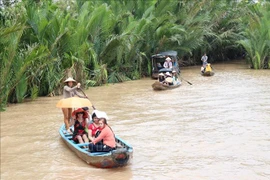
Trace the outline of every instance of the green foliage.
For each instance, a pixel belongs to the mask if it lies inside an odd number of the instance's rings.
[[[270,14],[270,3],[262,5],[258,4],[255,4],[250,6],[247,12],[247,19],[244,19],[248,22],[248,26],[246,29],[243,34],[245,38],[242,40],[238,41],[245,49],[247,53],[247,59],[250,65],[255,69],[260,69],[269,67],[267,63],[267,57],[270,57],[270,20],[269,22]]]
[[[212,61],[224,60],[237,57],[238,54],[242,54],[243,49],[248,53],[247,60],[255,69],[266,68],[270,50],[270,30],[270,13],[269,3],[259,4],[250,3],[245,1],[217,1],[211,0],[195,1],[183,0],[179,1],[171,0],[138,0],[134,1],[126,0],[115,1],[111,0],[87,1],[60,0],[56,1],[30,1],[24,0],[20,2],[16,2],[14,6],[7,5],[0,12],[0,61],[0,106],[3,110],[8,102],[22,102],[24,98],[60,94],[63,79],[71,75],[85,86],[97,86],[107,83],[114,83],[137,79],[150,74],[151,70],[150,55],[167,50],[176,50],[183,64],[193,64],[200,63],[201,54],[206,51]]]
[[[30,96],[32,100],[36,99],[38,97],[38,93],[39,91],[38,86],[35,85],[30,89],[31,93],[30,91],[31,95],[32,96]]]
[[[16,89],[16,96],[17,102],[21,103],[21,101],[22,103],[25,97],[26,97],[27,87],[27,82],[26,75],[23,75],[20,79],[17,85],[15,91]]]
[[[109,75],[108,79],[108,83],[115,83],[122,82],[130,80],[130,78],[128,78],[128,77],[124,75],[124,73],[117,72],[113,72]]]

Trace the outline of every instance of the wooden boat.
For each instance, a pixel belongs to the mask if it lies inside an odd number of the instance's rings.
[[[153,90],[164,90],[176,88],[180,86],[181,84],[180,80],[179,82],[178,80],[177,84],[173,85],[167,85],[163,84],[158,81],[155,81],[152,85]]]
[[[72,151],[79,157],[83,160],[88,164],[92,165],[99,168],[113,168],[125,166],[130,163],[131,160],[133,155],[133,148],[127,143],[123,140],[117,136],[116,137],[116,145],[117,143],[116,149],[109,152],[97,152],[91,153],[88,148],[89,143],[79,144],[75,143],[72,139],[72,135],[70,134],[65,134],[65,125],[62,125],[60,129],[59,130],[60,135],[63,140]]]
[[[206,72],[201,72],[201,75],[206,76],[213,76],[215,74],[214,71],[204,71]]]

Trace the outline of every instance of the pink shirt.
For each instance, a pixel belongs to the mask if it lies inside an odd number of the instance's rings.
[[[101,132],[98,137],[93,140],[93,142],[94,144],[102,140],[103,138],[103,144],[107,145],[113,148],[116,146],[114,134],[111,129],[107,126],[105,126],[101,131]]]

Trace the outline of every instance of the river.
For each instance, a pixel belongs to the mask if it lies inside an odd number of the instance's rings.
[[[216,73],[213,77],[204,77],[199,74],[199,66],[183,68],[181,75],[184,79],[192,83],[192,86],[182,80],[182,85],[178,88],[166,91],[153,91],[151,85],[154,81],[149,78],[121,83],[105,85],[101,87],[88,88],[85,92],[97,109],[107,112],[110,125],[116,134],[133,146],[134,150],[132,162],[124,168],[110,169],[100,169],[90,166],[76,156],[64,143],[60,138],[58,131],[63,122],[62,111],[55,106],[62,96],[52,97],[42,97],[30,102],[10,105],[5,112],[1,112],[1,180],[18,179],[22,180],[35,179],[80,179],[103,180],[109,179],[126,180],[133,179],[138,180],[155,179],[182,179],[186,180],[211,179],[263,180],[270,179],[270,70],[250,70],[241,60],[213,65]]]

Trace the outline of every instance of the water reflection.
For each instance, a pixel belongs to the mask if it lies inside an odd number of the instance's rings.
[[[209,179],[269,179],[270,175],[270,130],[270,85],[269,80],[270,74],[269,70],[256,71],[248,69],[241,63],[236,63],[213,65],[217,73],[212,77],[204,77],[199,74],[199,67],[190,67],[182,70],[182,76],[194,85],[183,82],[182,86],[176,89],[158,92],[153,91],[151,85],[154,81],[149,78],[101,87],[91,88],[85,91],[96,108],[107,112],[110,118],[109,122],[116,134],[131,144],[134,148],[134,152],[132,164],[124,168],[112,169],[98,169],[88,165],[77,157],[61,140],[57,130],[63,122],[61,110],[54,106],[61,97],[47,97],[39,98],[35,101],[22,104],[11,105],[6,112],[1,112],[1,179],[72,179],[76,178],[85,179]]]

